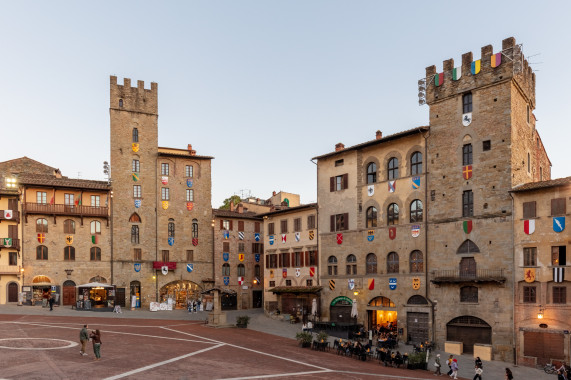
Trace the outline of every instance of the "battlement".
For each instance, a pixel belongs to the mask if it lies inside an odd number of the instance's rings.
[[[535,104],[535,75],[522,53],[521,46],[516,44],[515,38],[511,37],[502,40],[502,50],[494,54],[492,44],[481,47],[481,57],[475,61],[472,52],[463,53],[461,65],[455,68],[453,58],[443,61],[443,70],[438,73],[435,64],[426,68],[426,78],[419,80],[420,104],[428,104],[476,89],[513,78],[519,86],[534,108]]]
[[[158,84],[154,82],[151,82],[151,89],[145,89],[143,80],[137,80],[137,87],[131,87],[131,78],[123,78],[123,85],[117,84],[117,76],[110,76],[110,108],[120,110],[140,112],[154,114],[158,114]]]

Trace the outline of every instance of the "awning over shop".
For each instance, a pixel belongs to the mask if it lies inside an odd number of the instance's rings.
[[[75,286],[78,288],[95,288],[99,287],[104,288],[113,288],[113,286],[111,285],[103,284],[105,283],[91,282],[93,283],[89,283]]]
[[[307,287],[301,286],[299,287],[275,287],[268,290],[270,292],[277,294],[291,293],[292,294],[317,293],[319,292],[324,288],[320,286],[313,286]]]

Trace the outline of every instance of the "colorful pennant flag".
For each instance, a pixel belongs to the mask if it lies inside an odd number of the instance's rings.
[[[368,289],[370,290],[374,290],[375,284],[374,279],[368,279]]]
[[[476,60],[478,61],[473,61],[471,64],[471,71],[472,75],[475,75],[479,73],[481,68],[481,60]]]
[[[491,67],[494,68],[500,66],[501,62],[502,53],[501,52],[491,56]]]
[[[461,68],[462,67],[456,67],[458,68],[453,68],[452,75],[452,80],[455,81],[456,81],[461,78],[462,73]]]

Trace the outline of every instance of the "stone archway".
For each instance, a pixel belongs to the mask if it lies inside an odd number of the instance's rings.
[[[197,300],[201,298],[201,293],[203,290],[202,286],[190,281],[184,280],[177,280],[166,284],[160,288],[160,301],[165,303],[168,298],[173,299],[175,303],[174,306],[179,309],[183,309],[187,307],[187,302],[193,300]]]
[[[447,335],[446,340],[451,341],[463,342],[463,349],[465,353],[473,353],[475,343],[492,345],[492,327],[482,319],[472,316],[460,316],[447,323]]]
[[[71,280],[67,280],[63,283],[62,288],[62,301],[64,306],[67,305],[74,305],[76,301],[76,283]]]

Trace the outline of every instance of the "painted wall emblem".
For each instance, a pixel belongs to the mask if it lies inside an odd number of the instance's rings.
[[[355,289],[355,280],[353,279],[348,279],[348,287],[350,291],[351,289],[351,291]]]
[[[193,186],[193,180],[191,179],[187,179],[186,182],[188,188],[189,186],[189,188]]]
[[[134,201],[134,205],[136,208],[140,208],[142,203],[141,199],[135,199]]]
[[[135,272],[140,272],[141,268],[141,263],[134,263],[134,268]]]
[[[228,261],[229,259],[229,253],[225,252],[223,254],[223,259],[224,261]]]
[[[396,190],[396,180],[392,180],[394,181],[388,181],[388,189],[390,193],[394,193]]]
[[[192,211],[192,210],[194,207],[194,203],[192,202],[186,202],[186,206],[188,211]]]
[[[412,225],[411,228],[411,233],[414,238],[418,237],[420,233],[420,225]]]
[[[274,244],[274,235],[270,235],[269,238],[269,244],[272,245]]]
[[[173,246],[174,244],[174,237],[168,237],[168,242],[169,246]]]
[[[313,240],[315,236],[315,232],[314,230],[310,230],[309,233],[309,240]]]
[[[389,278],[389,286],[390,290],[395,290],[397,286],[397,278]]]
[[[473,172],[472,165],[464,165],[462,170],[463,178],[466,180],[468,180],[473,177],[472,176]]]
[[[74,240],[74,239],[73,235],[67,235],[65,239],[67,245],[72,245]]]
[[[260,233],[255,233],[254,236],[255,241],[258,242],[260,241]]]
[[[229,285],[230,281],[230,280],[229,276],[224,276],[223,279],[224,285],[227,286]]]
[[[396,227],[390,227],[389,230],[389,237],[392,241],[393,240],[396,238]]]
[[[467,221],[463,221],[463,229],[466,234],[467,234],[471,233],[473,226],[473,224],[471,220]]]
[[[186,267],[187,271],[187,272],[192,273],[193,269],[194,269],[194,265],[192,263],[188,263]]]
[[[330,290],[334,290],[335,288],[335,280],[329,280],[329,286]]]
[[[412,286],[414,290],[416,290],[420,289],[421,281],[421,279],[417,277],[416,277],[412,279]]]
[[[38,233],[37,235],[37,239],[39,243],[44,243],[46,238],[46,237],[45,233]]]
[[[374,185],[368,185],[367,190],[368,197],[369,196],[373,196],[374,194]]]
[[[338,245],[342,244],[343,240],[343,235],[342,233],[338,233],[336,236],[336,240]]]
[[[197,246],[198,244],[198,238],[192,238],[192,242],[193,246]]]
[[[554,217],[553,220],[553,230],[556,232],[562,232],[565,228],[565,217]]]
[[[162,208],[166,210],[167,208],[168,210],[169,205],[169,201],[162,201]]]
[[[472,113],[466,113],[462,115],[462,125],[466,127],[470,125],[472,121]]]
[[[244,240],[244,232],[240,231],[239,230],[238,235],[239,240]]]
[[[255,254],[255,260],[256,262],[260,262],[260,254]]]
[[[412,177],[412,188],[416,190],[417,189],[419,189],[421,184],[420,176],[415,176],[417,177]]]
[[[370,242],[374,241],[374,230],[368,230],[367,240]]]
[[[163,185],[167,185],[169,180],[168,177],[169,176],[161,176],[161,182]]]
[[[525,234],[530,235],[535,231],[535,220],[525,220],[524,223],[524,230]]]
[[[138,152],[139,150],[139,143],[132,143],[132,148],[133,152]]]

